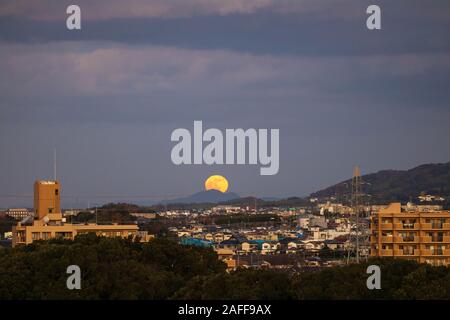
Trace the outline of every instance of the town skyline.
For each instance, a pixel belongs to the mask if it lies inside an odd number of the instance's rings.
[[[212,176],[207,176],[198,188],[189,193],[153,194],[80,194],[76,195],[63,193],[61,196],[64,209],[97,207],[112,203],[126,203],[144,206],[150,206],[164,204],[224,203],[228,201],[249,198],[254,198],[263,201],[279,201],[290,198],[307,199],[338,197],[345,197],[350,194],[349,183],[352,177],[347,177],[304,195],[284,195],[280,196],[239,193],[233,187],[233,183],[223,176],[219,175],[215,172]],[[387,172],[391,174],[391,180],[409,190],[400,197],[394,198],[401,202],[423,202],[425,198],[440,198],[444,199],[448,196],[445,187],[439,187],[439,180],[444,178],[446,168],[450,168],[450,162],[441,163],[422,164],[416,167],[405,170],[398,170],[386,169],[370,173],[362,172],[363,184],[369,187],[368,194],[373,192],[380,193],[370,200],[374,203],[385,201],[386,191],[389,195],[389,188],[379,188],[378,183],[389,183],[386,176]],[[3,207],[21,207],[32,208],[32,194],[9,194],[0,196],[0,200],[9,199],[9,205]],[[412,187],[406,186],[411,179],[422,179],[421,187]],[[54,178],[42,178],[35,181],[62,181],[56,175],[56,166],[54,166]],[[376,181],[380,175],[379,182],[373,186],[372,180]],[[218,195],[211,194],[211,190],[218,193]],[[10,199],[20,199],[22,201],[15,201]],[[365,181],[367,176],[370,181]],[[400,177],[405,181],[401,182]]]

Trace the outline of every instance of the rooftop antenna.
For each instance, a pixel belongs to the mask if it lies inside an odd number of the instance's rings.
[[[57,161],[56,148],[54,148],[54,181],[58,180],[57,179]]]

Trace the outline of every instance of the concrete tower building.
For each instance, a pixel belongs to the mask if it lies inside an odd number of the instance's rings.
[[[111,237],[134,238],[139,237],[140,241],[147,242],[152,236],[145,231],[139,231],[137,224],[121,225],[115,223],[99,224],[95,223],[79,224],[66,223],[61,212],[60,201],[60,193],[61,191],[60,184],[56,181],[36,181],[34,185],[34,207],[35,213],[34,220],[19,222],[12,230],[13,235],[12,244],[13,246],[30,244],[34,241],[39,240],[46,240],[54,238],[69,239],[74,239],[77,235],[89,233],[93,233],[99,236]]]
[[[60,201],[60,192],[59,183],[56,181],[36,181],[34,185],[34,201],[35,219],[39,220],[43,219],[47,215],[61,214]]]

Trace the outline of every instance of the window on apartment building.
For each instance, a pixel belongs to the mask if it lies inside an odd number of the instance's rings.
[[[63,239],[72,239],[72,232],[56,232],[55,234],[56,238]]]
[[[42,239],[45,240],[46,240],[50,239],[51,235],[51,233],[49,232],[43,232],[42,235]]]
[[[34,241],[36,240],[40,240],[40,233],[38,232],[33,232],[32,235],[32,240]]]
[[[445,248],[445,246],[430,246],[430,248],[432,255],[443,255],[443,251]]]
[[[445,259],[435,259],[434,262],[434,266],[446,266],[446,264]]]
[[[55,189],[55,195],[58,196],[59,192],[59,190],[57,189]]]
[[[410,242],[414,241],[415,235],[415,233],[411,232],[403,232],[399,234],[401,235],[399,236],[401,236],[403,241],[406,242]]]
[[[416,220],[414,219],[408,219],[400,221],[402,222],[404,230],[405,229],[413,229],[414,227],[415,222],[416,224]]]
[[[444,266],[446,265],[445,260],[446,259],[427,259],[424,261],[429,264],[435,266]]]
[[[18,242],[25,242],[25,240],[26,236],[24,231],[20,231],[20,233],[19,231],[17,235],[18,239]]]
[[[48,212],[49,214],[53,213],[53,208],[48,208]]]
[[[433,219],[431,223],[432,223],[432,228],[437,229],[442,229],[443,227],[444,222],[445,224],[445,219]]]
[[[435,242],[442,242],[443,240],[444,233],[442,232],[432,232],[431,235],[432,241]]]
[[[414,255],[415,247],[413,246],[405,246],[403,249],[403,254],[406,255]]]

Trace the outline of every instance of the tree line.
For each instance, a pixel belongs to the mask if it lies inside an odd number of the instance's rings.
[[[435,267],[406,260],[396,260],[387,258],[371,260],[365,263],[297,273],[289,273],[284,271],[239,269],[233,272],[226,272],[226,265],[217,259],[217,255],[212,249],[181,245],[174,241],[164,238],[157,238],[147,243],[141,243],[126,239],[98,237],[94,235],[82,235],[73,240],[59,240],[39,241],[27,246],[0,250],[0,299],[204,299],[275,299],[279,300],[300,299],[450,299],[450,268],[442,267]],[[381,290],[368,290],[366,286],[367,275],[366,270],[369,264],[378,264],[381,269]],[[81,268],[81,290],[68,290],[66,286],[67,274],[67,266],[75,264]]]

